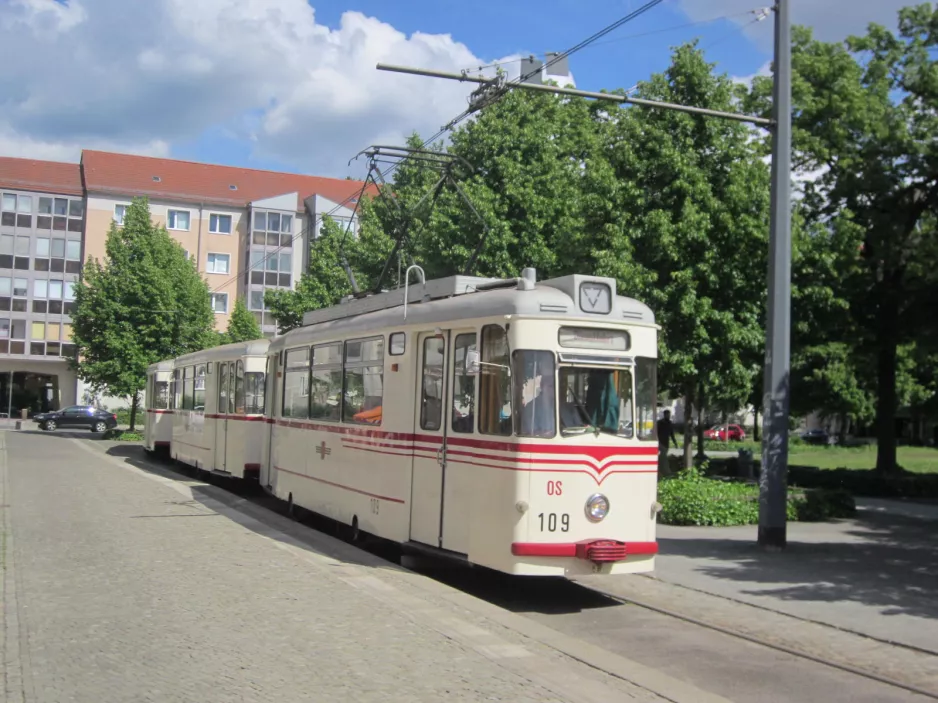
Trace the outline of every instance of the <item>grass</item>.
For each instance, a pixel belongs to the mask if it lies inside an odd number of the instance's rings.
[[[856,447],[828,446],[812,445],[801,442],[791,442],[789,446],[789,464],[804,466],[813,466],[824,469],[844,468],[862,470],[869,470],[875,468],[877,446],[873,444]],[[926,447],[898,446],[897,451],[897,462],[905,470],[916,473],[938,473],[938,448]],[[705,451],[730,451],[734,453],[741,449],[751,450],[756,463],[760,462],[761,444],[749,440],[742,442],[705,442]],[[680,447],[682,439],[678,437]],[[693,450],[696,452],[696,442]]]

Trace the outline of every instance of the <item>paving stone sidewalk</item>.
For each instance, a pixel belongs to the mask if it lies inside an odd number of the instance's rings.
[[[173,701],[382,701],[643,701],[666,700],[650,690],[593,668],[470,608],[460,608],[453,600],[413,586],[416,577],[321,535],[321,550],[251,517],[236,497],[196,481],[172,479],[131,467],[84,441],[57,434],[0,432],[0,502],[2,506],[3,678],[6,701],[20,703]],[[683,700],[718,701],[704,692],[689,690]],[[662,675],[658,681],[664,689],[679,690],[682,686]],[[646,682],[657,675],[644,670]]]

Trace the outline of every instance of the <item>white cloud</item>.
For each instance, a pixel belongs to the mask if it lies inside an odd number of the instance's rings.
[[[7,58],[0,79],[0,153],[76,155],[78,147],[100,147],[147,153],[165,153],[167,144],[194,140],[210,129],[232,135],[250,145],[256,156],[280,160],[308,172],[345,176],[348,158],[374,142],[401,143],[414,129],[428,137],[466,106],[466,97],[474,86],[451,81],[379,72],[374,64],[384,62],[454,71],[486,63],[449,35],[403,34],[387,24],[357,12],[345,12],[336,29],[317,24],[314,9],[304,0],[167,0],[12,0],[0,6],[0,42]]]
[[[899,9],[916,3],[912,0],[790,0],[791,23],[813,27],[815,38],[824,41],[839,41],[850,35],[863,34],[870,23],[877,23],[892,28],[896,27]],[[725,15],[739,15],[762,5],[771,6],[775,2],[756,0],[680,0],[681,9],[694,21]],[[734,17],[733,21],[744,26],[746,34],[764,50],[772,52],[774,13],[765,20],[753,24],[753,16]]]

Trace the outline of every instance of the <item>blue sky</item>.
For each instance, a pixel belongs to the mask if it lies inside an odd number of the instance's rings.
[[[0,0],[0,42],[12,58],[0,76],[0,154],[75,161],[85,147],[343,177],[361,172],[345,162],[370,143],[400,143],[413,129],[428,136],[463,108],[469,87],[453,82],[375,72],[376,61],[453,71],[516,56],[565,49],[640,6],[643,0],[480,0],[470,3],[447,0],[357,0]],[[668,66],[671,47],[697,37],[718,70],[743,78],[765,69],[771,50],[772,18],[753,24],[753,12],[771,0],[668,0],[569,59],[578,88],[627,88]],[[794,21],[812,26],[819,38],[834,41],[863,30],[870,20],[892,25],[903,0],[791,0]]]

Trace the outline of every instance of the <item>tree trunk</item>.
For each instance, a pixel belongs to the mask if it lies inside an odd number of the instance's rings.
[[[878,360],[878,393],[876,413],[877,437],[877,454],[876,471],[885,474],[893,474],[899,471],[896,459],[897,440],[895,422],[897,399],[896,376],[898,337],[898,324],[899,308],[897,291],[888,285],[883,294],[878,314],[878,335],[879,339]]]
[[[759,407],[754,405],[754,415],[753,436],[753,440],[758,443],[760,441],[759,426]]]
[[[839,417],[838,440],[838,444],[842,446],[846,443],[847,427],[848,422],[848,418],[847,413],[841,413]]]
[[[703,411],[702,407],[698,407],[697,416],[696,432],[697,444],[697,458],[702,461],[705,457],[704,442],[704,434]]]
[[[728,414],[726,410],[723,410],[721,414],[721,423],[723,428],[726,434],[724,440],[726,444],[729,444],[730,438],[729,439],[728,420]]]
[[[684,397],[684,431],[683,436],[684,468],[689,469],[693,467],[692,439],[693,439],[692,431],[693,425],[692,412],[693,394],[689,390]]]
[[[129,425],[130,423],[130,430],[132,433],[135,429],[135,424],[138,405],[139,399],[139,394],[135,393],[132,397],[130,416]]]

